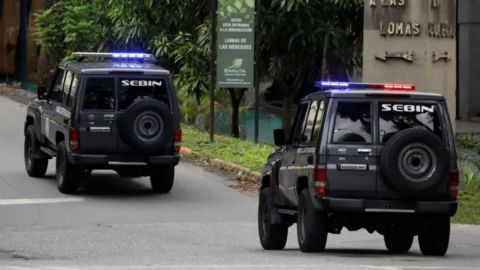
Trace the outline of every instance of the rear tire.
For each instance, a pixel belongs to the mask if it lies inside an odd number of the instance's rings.
[[[384,235],[384,238],[385,244],[389,252],[395,254],[401,254],[408,253],[412,245],[414,237],[414,235],[410,233],[402,231],[396,231],[389,234]]]
[[[324,251],[326,245],[328,233],[328,219],[325,213],[315,210],[311,201],[308,189],[304,189],[300,194],[298,210],[297,232],[299,245],[302,252],[319,252]]]
[[[276,210],[271,208],[276,206],[274,206],[274,200],[271,188],[267,187],[262,189],[260,193],[259,201],[258,216],[258,224],[259,236],[262,247],[266,250],[282,250],[285,246],[287,241],[288,233],[288,225],[282,224],[273,224],[272,219],[272,211]]]
[[[34,127],[31,125],[27,127],[25,136],[24,149],[24,157],[25,165],[27,173],[30,177],[44,177],[46,173],[48,166],[48,158],[41,158],[35,157],[39,150],[38,147],[38,141],[35,136]]]
[[[166,193],[170,192],[173,186],[174,180],[175,170],[174,166],[157,166],[159,167],[152,168],[151,171],[150,180],[151,182],[151,186],[154,192],[159,193]]]
[[[448,250],[450,234],[450,217],[440,217],[432,220],[420,234],[418,238],[419,242],[420,249],[424,255],[431,256],[444,256]]]
[[[67,151],[64,140],[58,144],[57,150],[56,167],[56,180],[58,189],[61,193],[70,194],[76,192],[78,188],[78,179],[81,174],[81,172],[79,168],[69,162],[67,155]]]

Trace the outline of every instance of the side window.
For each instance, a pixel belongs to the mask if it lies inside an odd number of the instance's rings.
[[[74,106],[75,100],[75,96],[77,91],[78,83],[78,75],[74,73],[73,78],[71,85],[69,96],[67,104],[67,106],[71,108]]]
[[[320,139],[323,121],[324,111],[325,107],[325,103],[324,101],[320,101],[319,107],[315,122],[314,128],[312,134],[311,142],[316,143]]]
[[[312,141],[312,134],[315,126],[315,122],[319,106],[320,101],[313,101],[310,106],[306,119],[303,135],[301,138],[301,142],[304,143],[311,143]]]
[[[68,104],[69,100],[70,90],[73,78],[73,74],[71,71],[67,71],[67,72],[65,76],[65,81],[63,87],[63,92],[62,96],[63,104],[66,105]]]
[[[86,110],[115,110],[115,99],[114,84],[115,86],[114,78],[88,78],[86,82],[85,93],[83,104],[83,108]]]
[[[55,80],[54,81],[51,90],[51,94],[50,96],[52,100],[59,102],[61,102],[63,93],[63,89],[64,75],[65,71],[63,69],[59,68],[58,68],[56,72]]]
[[[371,105],[367,102],[339,102],[337,108],[333,138],[333,143],[342,144],[363,144],[372,143],[372,135]]]
[[[307,111],[308,107],[308,103],[303,103],[305,104],[301,104],[298,110],[296,119],[295,120],[294,125],[292,129],[293,133],[293,138],[292,143],[297,145],[301,143],[302,142],[303,132],[305,125],[305,118]]]

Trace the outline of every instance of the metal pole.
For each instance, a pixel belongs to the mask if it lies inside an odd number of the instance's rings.
[[[214,129],[215,121],[214,117],[215,111],[214,107],[215,99],[216,75],[216,37],[217,15],[217,0],[211,0],[211,12],[212,26],[211,33],[212,37],[211,42],[211,62],[210,73],[211,71],[210,77],[211,81],[210,82],[210,128],[209,126],[210,132],[210,142],[213,143],[214,141],[214,135],[215,127]]]
[[[27,37],[28,27],[28,7],[29,1],[25,0],[20,0],[20,8],[19,12],[20,18],[20,24],[18,38],[18,46],[16,52],[16,68],[17,78],[21,81],[26,81],[28,78],[28,57],[27,59],[28,51]]]
[[[254,142],[257,143],[259,142],[259,112],[260,114],[259,105],[259,101],[260,95],[259,91],[260,73],[260,43],[259,25],[261,0],[256,0],[255,24],[255,81],[255,109],[254,132]]]

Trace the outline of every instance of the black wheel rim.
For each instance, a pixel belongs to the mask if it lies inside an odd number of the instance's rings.
[[[136,136],[141,139],[147,141],[152,141],[156,140],[160,137],[163,132],[164,128],[164,124],[161,118],[157,113],[149,111],[150,112],[145,112],[139,115],[136,119],[134,123],[134,131]]]
[[[415,143],[404,146],[399,154],[398,165],[400,169],[401,174],[407,179],[412,182],[423,182],[428,181],[436,169],[437,163],[437,159],[434,153],[431,148],[424,144],[420,143]]]

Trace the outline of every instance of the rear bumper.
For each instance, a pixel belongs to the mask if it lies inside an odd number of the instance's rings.
[[[95,155],[85,154],[69,153],[68,158],[70,162],[76,165],[89,168],[109,168],[123,166],[152,166],[159,165],[174,166],[178,164],[180,160],[180,154],[154,156],[136,157],[132,157],[132,155]]]
[[[355,213],[382,213],[405,214],[421,214],[444,215],[448,215],[452,216],[456,213],[458,205],[458,201],[406,201],[384,200],[376,200],[356,199],[340,198],[320,197],[322,198],[316,198],[315,208],[332,212]]]

